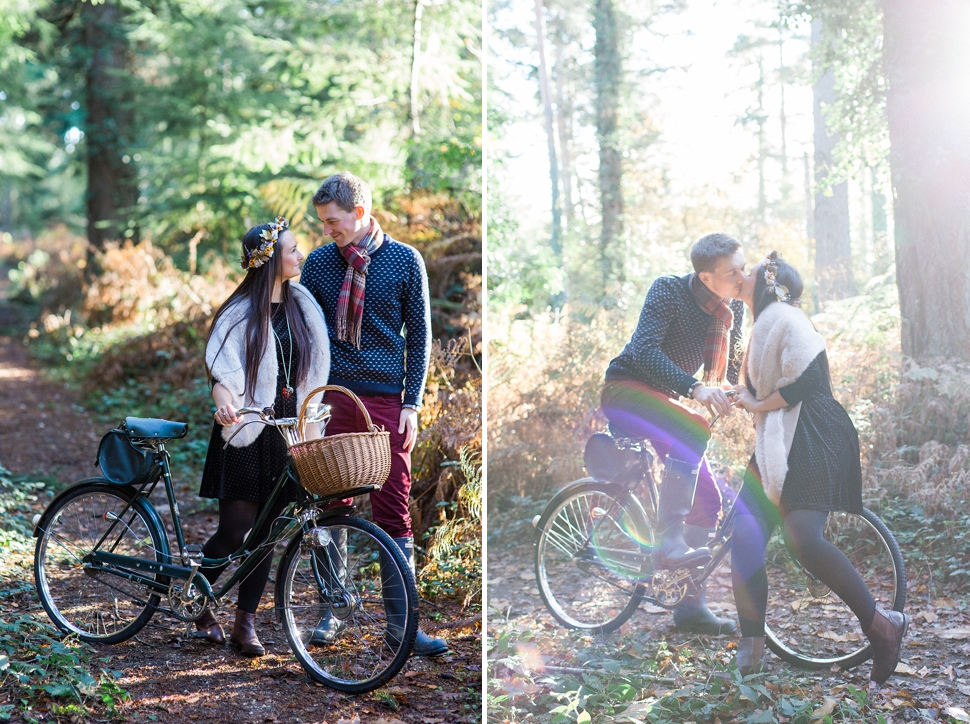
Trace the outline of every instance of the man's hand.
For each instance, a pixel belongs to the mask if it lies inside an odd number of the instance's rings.
[[[706,407],[711,415],[728,416],[734,411],[730,400],[725,391],[718,387],[708,387],[703,385],[699,385],[694,388],[694,399]]]
[[[409,453],[413,450],[416,442],[418,422],[418,414],[416,410],[409,408],[402,408],[400,415],[399,429],[398,433],[405,433],[404,450]]]

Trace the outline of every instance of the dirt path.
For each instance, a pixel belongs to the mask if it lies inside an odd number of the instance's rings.
[[[950,721],[941,713],[951,706],[970,711],[970,606],[965,595],[936,589],[934,598],[927,600],[924,572],[913,571],[910,575],[907,611],[912,618],[900,668],[908,673],[895,675],[883,688],[874,691],[870,709],[885,717],[888,723],[933,720]],[[532,543],[500,548],[497,544],[489,548],[488,608],[489,632],[492,642],[509,633],[513,642],[523,641],[521,649],[541,652],[541,658],[532,660],[535,683],[548,682],[561,675],[551,671],[542,677],[543,666],[550,663],[560,667],[587,667],[596,663],[573,657],[568,644],[564,644],[562,627],[547,613],[535,587]],[[631,620],[612,636],[595,637],[599,650],[615,650],[633,645],[649,648],[650,642],[666,641],[670,650],[692,650],[699,661],[731,660],[734,637],[702,637],[674,631],[670,613],[645,602]],[[791,668],[772,654],[767,659],[770,675],[795,684],[819,699],[850,697],[847,686],[866,687],[870,667],[867,662],[847,672],[840,671],[806,672]],[[737,621],[731,586],[729,562],[724,563],[713,576],[707,592],[711,609]],[[501,684],[512,697],[512,702],[523,702],[521,681],[513,674]],[[675,690],[688,682],[675,674],[673,682],[658,689]],[[534,712],[537,724],[549,721],[545,712]],[[536,699],[542,690],[534,687],[527,697]],[[489,721],[497,724],[503,720],[489,715]],[[648,691],[652,684],[645,680],[641,685]],[[531,711],[526,702],[522,710]],[[489,687],[495,693],[495,681]]]
[[[424,628],[446,639],[453,653],[437,660],[412,658],[398,677],[382,690],[353,698],[311,683],[290,651],[272,607],[272,578],[257,617],[259,634],[269,653],[260,659],[245,659],[232,650],[185,635],[185,625],[158,614],[134,640],[101,649],[103,665],[126,672],[119,683],[133,698],[119,709],[129,722],[215,722],[226,723],[289,722],[339,724],[461,724],[481,721],[481,623],[454,603],[423,604]],[[6,270],[0,267],[0,463],[14,475],[53,478],[63,483],[98,474],[93,462],[101,433],[79,403],[78,393],[45,377],[22,344],[27,322],[23,309],[7,301]],[[216,528],[216,516],[204,508],[184,517],[184,527],[190,542],[204,542]],[[28,611],[45,616],[33,592],[10,601],[11,610]],[[228,632],[231,611],[220,614]]]

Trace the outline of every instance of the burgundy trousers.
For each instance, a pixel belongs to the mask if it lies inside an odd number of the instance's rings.
[[[691,525],[712,529],[716,527],[722,504],[721,494],[705,456],[706,449],[711,436],[710,425],[704,416],[643,383],[631,380],[607,381],[601,396],[601,408],[608,419],[632,435],[649,440],[661,459],[668,456],[698,466],[699,470],[693,507],[685,522]]]
[[[359,396],[374,424],[390,432],[391,462],[390,476],[381,490],[369,494],[374,522],[393,538],[412,537],[409,498],[411,483],[411,455],[404,449],[405,433],[398,433],[402,403],[400,395]],[[331,406],[331,417],[326,427],[325,435],[367,431],[364,415],[353,400],[342,392],[326,391],[323,401]]]

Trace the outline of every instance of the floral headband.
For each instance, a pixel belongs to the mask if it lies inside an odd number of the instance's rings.
[[[273,255],[280,233],[288,228],[289,221],[280,215],[274,222],[270,224],[270,228],[262,231],[260,236],[263,240],[258,248],[245,252],[240,266],[244,269],[258,268],[267,262]]]
[[[774,293],[778,301],[787,303],[795,306],[800,305],[801,300],[797,298],[793,299],[788,289],[785,285],[778,283],[776,280],[778,265],[778,251],[771,251],[766,257],[764,263],[764,276],[767,287],[770,292]]]

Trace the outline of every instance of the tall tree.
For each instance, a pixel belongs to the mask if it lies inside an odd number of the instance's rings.
[[[125,11],[118,0],[106,0],[100,3],[82,3],[81,12],[83,51],[87,59],[85,71],[86,144],[87,152],[88,187],[87,195],[88,241],[96,249],[103,248],[105,242],[122,238],[129,232],[128,222],[137,203],[136,170],[131,150],[133,146],[133,100],[130,81],[132,53],[127,35]]]
[[[815,64],[816,81],[813,85],[814,107],[814,149],[816,190],[813,228],[816,242],[816,276],[818,301],[823,302],[855,295],[855,288],[852,275],[847,181],[833,184],[827,182],[834,166],[834,151],[839,142],[839,136],[828,129],[825,116],[826,109],[836,104],[835,74],[832,67],[823,65],[817,60]],[[812,22],[812,40],[813,58],[820,59],[825,41],[821,19],[815,18]]]
[[[902,351],[917,359],[943,355],[970,361],[970,155],[970,108],[966,83],[968,44],[960,29],[970,27],[970,6],[963,0],[882,0],[885,50],[885,66],[888,83],[887,108],[890,142],[890,156],[895,202],[896,269],[902,321]]]
[[[622,155],[619,136],[619,115],[620,87],[623,70],[614,0],[595,0],[593,9],[595,37],[594,52],[594,70],[596,134],[599,148],[599,168],[598,172],[601,213],[601,227],[599,251],[602,280],[604,287],[613,274],[612,247],[622,238],[624,223],[624,209],[622,189]]]
[[[559,191],[559,164],[556,150],[552,98],[548,65],[546,59],[542,0],[534,0],[535,26],[539,64],[538,69],[540,92],[547,143],[551,192],[552,225],[551,232],[551,245],[556,258],[562,258],[562,236],[561,209]]]

